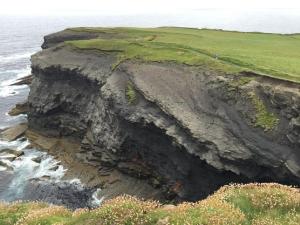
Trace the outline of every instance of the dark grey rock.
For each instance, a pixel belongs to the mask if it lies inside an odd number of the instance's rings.
[[[59,167],[58,165],[57,165],[52,167],[48,170],[56,171]]]
[[[93,202],[92,193],[97,190],[94,188],[85,188],[78,184],[71,184],[67,182],[63,182],[55,183],[47,182],[47,178],[40,180],[32,180],[25,188],[23,195],[22,200],[28,200],[32,201],[36,200],[51,203],[57,205],[63,205],[71,209],[82,208],[86,208],[93,207],[92,200]]]
[[[28,76],[23,77],[20,79],[18,79],[18,81],[12,84],[11,85],[11,86],[16,85],[30,85],[32,81],[32,75],[28,75]]]
[[[32,66],[33,80],[30,91],[28,120],[31,128],[58,135],[69,136],[80,139],[82,146],[81,154],[87,154],[86,159],[96,166],[100,164],[112,167],[119,165],[119,170],[134,175],[138,168],[127,165],[143,165],[147,170],[149,180],[158,179],[156,186],[160,186],[170,197],[186,200],[195,200],[205,197],[221,186],[233,182],[270,181],[300,185],[300,155],[298,118],[300,114],[300,96],[299,85],[281,83],[268,78],[258,77],[243,87],[236,87],[233,92],[228,89],[232,77],[205,69],[167,63],[140,63],[128,62],[121,64],[115,71],[110,70],[117,60],[115,53],[87,51],[76,51],[60,43],[61,41],[79,38],[87,39],[91,36],[75,36],[67,31],[51,35],[45,38],[44,50],[32,56]],[[255,92],[262,99],[268,110],[278,116],[279,124],[273,130],[267,132],[260,128],[253,126],[254,108],[248,96],[248,92]],[[134,104],[128,103],[125,92],[129,81],[135,90],[138,101]]]
[[[38,157],[32,158],[32,162],[33,161],[40,164],[42,160],[42,156],[40,156]]]

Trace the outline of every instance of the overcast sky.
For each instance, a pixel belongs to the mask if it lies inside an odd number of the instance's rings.
[[[42,0],[1,0],[0,14],[59,14],[63,13],[70,14],[88,14],[93,13],[95,14],[100,13],[103,15],[125,14],[152,13],[172,13],[180,11],[197,10],[212,8],[227,9],[245,9],[249,10],[260,9],[279,9],[283,8],[300,9],[300,0],[179,0],[102,0],[50,0],[46,1]]]

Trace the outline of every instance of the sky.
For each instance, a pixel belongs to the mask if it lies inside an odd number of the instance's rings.
[[[9,14],[26,14],[30,15],[39,14],[96,14],[100,13],[104,15],[124,14],[123,15],[155,13],[174,13],[182,11],[197,10],[210,9],[214,8],[223,9],[245,9],[249,10],[264,9],[285,9],[290,8],[294,10],[298,8],[300,13],[300,0],[179,0],[102,0],[50,0],[46,1],[40,0],[1,0],[0,15]]]

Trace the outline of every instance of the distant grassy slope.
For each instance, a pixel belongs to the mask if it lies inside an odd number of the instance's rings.
[[[92,210],[82,209],[72,212],[62,207],[56,206],[47,206],[41,203],[26,203],[0,204],[0,225],[36,225],[40,224],[45,225],[138,225],[185,225],[183,224],[195,225],[205,224],[214,225],[298,225],[300,220],[300,193],[298,189],[276,184],[249,184],[247,185],[232,185],[223,187],[213,195],[204,200],[194,203],[183,203],[176,206],[165,205],[152,201],[142,201],[133,197],[125,196],[118,197],[108,201],[98,208]]]
[[[73,28],[72,31],[104,32],[113,34],[114,39],[101,39],[70,41],[68,43],[78,48],[85,49],[97,49],[107,51],[117,51],[119,54],[120,62],[126,59],[140,59],[146,61],[173,61],[193,65],[202,66],[229,73],[238,73],[244,71],[250,71],[269,76],[300,83],[300,40],[299,35],[288,35],[253,33],[246,33],[215,30],[165,27],[163,28]]]

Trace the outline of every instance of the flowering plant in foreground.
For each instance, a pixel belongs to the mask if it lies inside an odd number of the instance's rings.
[[[252,183],[244,185],[235,184],[224,186],[212,195],[205,199],[194,203],[181,203],[176,206],[172,205],[163,205],[156,201],[144,201],[134,197],[125,195],[106,201],[98,208],[92,210],[84,209],[79,209],[73,212],[61,206],[48,205],[44,203],[36,202],[16,202],[11,204],[3,203],[0,204],[0,224],[3,225],[53,225],[141,225],[202,225],[250,225],[299,225],[300,217],[300,193],[299,189],[283,185],[272,183],[265,184]]]

